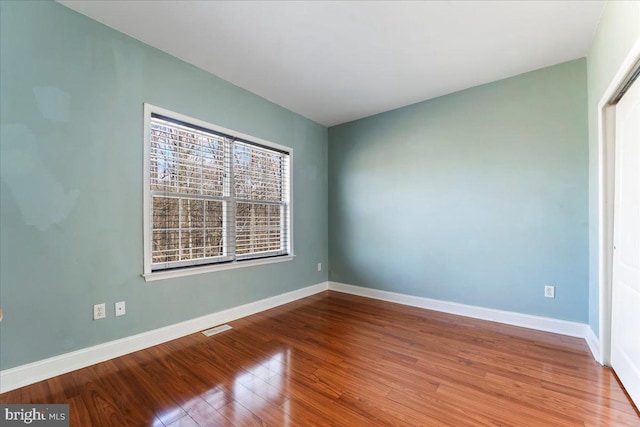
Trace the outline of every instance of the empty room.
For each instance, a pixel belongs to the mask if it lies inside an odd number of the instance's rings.
[[[206,1],[0,0],[0,426],[65,426],[640,426],[640,35],[640,1]]]

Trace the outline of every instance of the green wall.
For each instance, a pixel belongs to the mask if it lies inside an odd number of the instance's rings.
[[[590,266],[589,277],[589,323],[595,333],[599,336],[599,268],[598,264],[599,250],[598,195],[598,104],[605,91],[613,79],[623,61],[634,44],[640,42],[640,1],[613,1],[607,3],[599,24],[598,29],[587,58],[588,76],[589,161],[589,262]]]
[[[579,59],[337,126],[329,129],[329,226],[330,280],[441,300],[581,322],[588,320],[588,171],[586,61]],[[556,285],[556,299],[543,298],[543,285]]]
[[[52,2],[0,2],[0,304],[6,315],[0,326],[0,370],[161,327],[331,279],[335,281],[473,305],[585,322],[598,334],[597,103],[632,45],[640,38],[640,2],[608,2],[587,60],[576,60],[327,129],[203,71]],[[146,102],[294,148],[294,229],[296,257],[293,261],[146,283],[142,278],[142,104]],[[91,321],[93,303],[107,302],[107,320]],[[127,316],[113,317],[113,302],[127,301]],[[543,299],[542,291],[545,284],[557,285],[557,299]],[[317,262],[332,268],[316,272]]]
[[[327,264],[327,129],[246,91],[53,2],[1,2],[0,7],[1,174],[0,201],[1,217],[0,302],[5,318],[0,324],[0,370],[179,322],[328,280],[326,270],[317,273],[316,263]],[[143,265],[142,224],[143,112],[144,101],[247,134],[294,148],[293,197],[295,256],[293,261],[146,283],[141,276]],[[108,319],[92,321],[92,305],[106,302]],[[115,319],[112,303],[123,300],[127,302],[127,315]]]

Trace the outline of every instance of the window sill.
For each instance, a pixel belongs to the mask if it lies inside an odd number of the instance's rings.
[[[268,258],[222,264],[202,266],[165,271],[158,271],[142,275],[147,282],[180,277],[226,270],[269,264],[284,262],[293,260],[294,255]]]

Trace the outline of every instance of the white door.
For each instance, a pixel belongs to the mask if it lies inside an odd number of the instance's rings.
[[[611,365],[637,407],[640,407],[640,81],[636,81],[616,106],[615,170],[614,229],[614,242],[612,291]]]

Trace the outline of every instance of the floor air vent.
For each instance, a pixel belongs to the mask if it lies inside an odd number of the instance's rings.
[[[232,327],[226,324],[224,324],[201,332],[206,336],[211,336],[228,330],[232,329]]]

